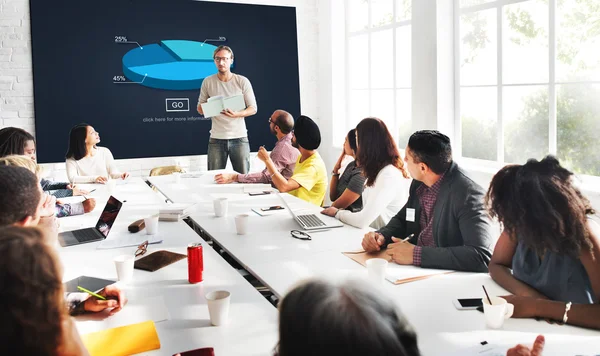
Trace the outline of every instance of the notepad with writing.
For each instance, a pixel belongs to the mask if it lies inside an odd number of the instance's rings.
[[[386,279],[394,284],[402,284],[417,281],[435,276],[455,272],[451,270],[430,269],[418,267],[410,265],[399,265],[393,262],[388,264],[386,272]],[[341,252],[346,256],[358,263],[366,267],[366,261],[372,258],[382,258],[390,261],[390,257],[386,254],[386,250],[370,253],[360,250],[361,251],[347,252]]]
[[[91,356],[120,356],[130,355],[161,348],[160,342],[153,320],[105,330],[88,334],[82,335],[82,340],[84,344]]]

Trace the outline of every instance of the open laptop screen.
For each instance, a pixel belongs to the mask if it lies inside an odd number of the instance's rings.
[[[108,201],[96,225],[96,229],[102,233],[106,237],[107,237],[113,225],[122,206],[121,202],[112,196],[111,196]]]

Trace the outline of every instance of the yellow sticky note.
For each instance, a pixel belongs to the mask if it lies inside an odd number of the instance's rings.
[[[135,354],[160,348],[160,341],[153,321],[147,321],[145,322],[119,327],[82,335],[82,340],[84,344],[91,356],[122,356]]]

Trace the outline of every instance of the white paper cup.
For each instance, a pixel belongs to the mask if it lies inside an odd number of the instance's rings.
[[[110,195],[114,195],[116,189],[116,185],[117,183],[115,179],[113,179],[109,178],[109,179],[106,183],[107,188],[108,192]]]
[[[144,218],[145,227],[146,231],[146,234],[151,235],[157,234],[158,233],[159,223],[159,216],[160,215],[157,214]]]
[[[247,214],[240,214],[235,217],[235,221],[236,229],[238,235],[244,235],[247,233],[248,227],[248,223],[249,215]]]
[[[230,305],[230,292],[226,291],[215,291],[209,293],[205,296],[207,301],[211,324],[215,326],[223,325],[228,321],[228,317]]]
[[[486,324],[489,328],[497,329],[502,327],[505,320],[511,317],[514,311],[514,305],[508,303],[505,299],[498,297],[490,297],[492,304],[490,305],[487,298],[482,299]]]
[[[385,278],[388,261],[384,259],[378,258],[372,258],[366,261],[369,279],[375,283],[381,284],[384,282]]]
[[[213,201],[215,216],[220,217],[225,216],[227,215],[228,207],[228,199],[226,198],[218,198]]]
[[[134,269],[134,265],[135,257],[132,255],[121,255],[114,258],[114,261],[117,273],[118,281],[126,283],[131,281],[133,276]]]
[[[177,172],[176,172],[172,174],[174,179],[175,184],[180,184],[181,182],[181,173]]]

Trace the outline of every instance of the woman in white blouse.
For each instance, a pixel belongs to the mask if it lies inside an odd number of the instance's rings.
[[[78,124],[70,130],[69,147],[66,156],[66,167],[68,179],[72,183],[99,183],[104,184],[110,179],[126,179],[130,174],[126,172],[122,173],[116,167],[113,156],[108,148],[95,146],[100,142],[99,133],[95,131],[93,127],[87,124]]]
[[[408,199],[410,182],[409,176],[404,167],[404,163],[396,145],[384,122],[377,118],[366,118],[361,121],[356,128],[357,154],[356,161],[366,179],[366,187],[362,195],[363,203],[363,209],[359,212],[353,212],[332,207],[323,210],[322,213],[336,218],[345,223],[360,228],[371,227],[377,229],[386,225],[389,221],[404,205]]]

